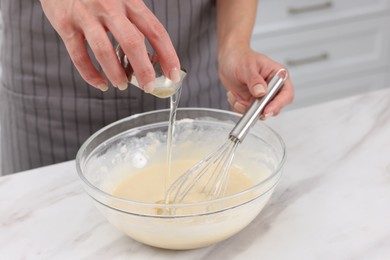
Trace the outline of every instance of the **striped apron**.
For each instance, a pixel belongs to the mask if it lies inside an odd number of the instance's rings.
[[[38,0],[1,0],[0,5],[3,21],[1,56],[2,73],[0,87],[1,171],[3,175],[51,164],[74,159],[77,151],[83,142],[94,132],[108,124],[132,114],[169,107],[169,99],[159,99],[147,94],[134,87],[121,91],[111,87],[108,91],[103,93],[85,83],[73,65],[61,40],[45,17]],[[183,67],[187,69],[188,75],[183,86],[182,96],[179,107],[207,107],[228,109],[225,92],[218,78],[216,59],[216,36],[215,3],[209,0],[150,0],[145,2],[166,28],[176,49]]]

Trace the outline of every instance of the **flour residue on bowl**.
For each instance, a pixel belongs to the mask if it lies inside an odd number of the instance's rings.
[[[96,163],[88,165],[88,171],[95,172],[95,183],[103,190],[115,197],[121,197],[133,201],[152,203],[163,201],[167,186],[173,182],[182,174],[226,141],[233,122],[212,121],[211,119],[182,119],[176,122],[174,141],[172,145],[172,167],[176,168],[169,178],[166,178],[169,172],[167,160],[167,131],[151,131],[142,136],[126,138],[134,134],[130,131],[111,140],[95,153],[97,158],[90,158]],[[252,136],[248,136],[246,141],[238,147],[233,163],[232,180],[238,177],[245,185],[238,184],[228,188],[226,195],[237,193],[242,191],[261,182],[271,175],[276,162],[272,153],[267,145],[259,147],[259,141],[253,142]],[[203,201],[208,198],[199,193],[187,202]],[[142,186],[151,184],[154,188],[144,188],[148,191],[146,197],[142,195]],[[141,175],[149,171],[155,173],[147,175],[150,180],[142,180]],[[130,192],[119,196],[118,190],[124,190],[125,185]]]

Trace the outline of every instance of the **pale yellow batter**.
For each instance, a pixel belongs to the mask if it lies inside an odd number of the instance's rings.
[[[123,165],[113,170],[117,176],[121,176],[121,180],[117,179],[112,182],[111,193],[116,197],[144,203],[159,203],[152,206],[148,205],[143,206],[142,203],[128,203],[120,201],[116,201],[111,204],[113,208],[117,208],[123,211],[136,212],[139,216],[131,214],[119,214],[115,211],[106,211],[107,218],[118,228],[136,240],[154,246],[172,249],[187,249],[203,247],[227,238],[244,228],[258,213],[268,200],[271,193],[260,192],[263,196],[259,197],[259,189],[253,190],[216,202],[212,202],[189,204],[182,204],[178,206],[170,206],[164,203],[165,191],[167,187],[187,170],[199,161],[188,161],[177,160],[172,162],[172,170],[169,183],[165,183],[168,172],[168,163],[153,163],[143,168],[136,170],[128,165]],[[253,177],[262,176],[262,172],[258,170],[256,175],[250,177],[237,167],[233,167],[230,176],[227,189],[227,195],[240,192],[256,185],[259,180],[253,180]],[[201,193],[201,184],[185,199],[192,201],[204,201],[208,197]],[[141,217],[144,215],[153,217]],[[129,170],[134,172],[129,174]],[[264,188],[268,190],[269,186]]]
[[[168,164],[166,163],[157,164],[148,166],[132,174],[117,186],[113,191],[114,196],[140,202],[156,203],[160,203],[164,201],[165,192],[167,187],[175,180],[187,170],[191,168],[197,161],[190,160],[192,161],[172,161],[171,169],[171,173],[167,181],[168,169]],[[226,192],[226,195],[234,194],[244,190],[254,185],[254,182],[250,179],[238,168],[232,167]],[[199,183],[186,198],[185,202],[196,202],[203,201],[208,199],[207,195],[201,192],[203,185]],[[203,178],[202,181],[207,181],[207,178]]]

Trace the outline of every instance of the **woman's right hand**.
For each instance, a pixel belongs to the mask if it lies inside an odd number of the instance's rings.
[[[124,51],[132,66],[137,80],[145,92],[151,92],[154,87],[155,74],[147,53],[144,37],[146,37],[156,52],[164,74],[176,83],[180,78],[180,63],[167,31],[154,15],[141,0],[41,0],[42,7],[47,17],[64,42],[68,52],[75,66],[84,80],[91,85],[105,91],[109,88],[107,79],[95,68],[88,54],[85,42],[86,40],[105,74],[112,84],[122,90],[127,88],[127,79],[124,71],[120,64],[113,47],[106,32],[111,32],[114,37]]]

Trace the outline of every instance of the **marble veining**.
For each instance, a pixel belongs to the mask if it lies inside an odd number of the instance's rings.
[[[291,111],[267,121],[286,141],[288,156],[280,182],[266,207],[250,225],[234,237],[213,246],[190,251],[172,251],[153,248],[134,241],[113,228],[101,215],[83,190],[77,175],[74,161],[55,165],[0,178],[0,259],[7,259],[287,259],[390,259],[390,88]]]

